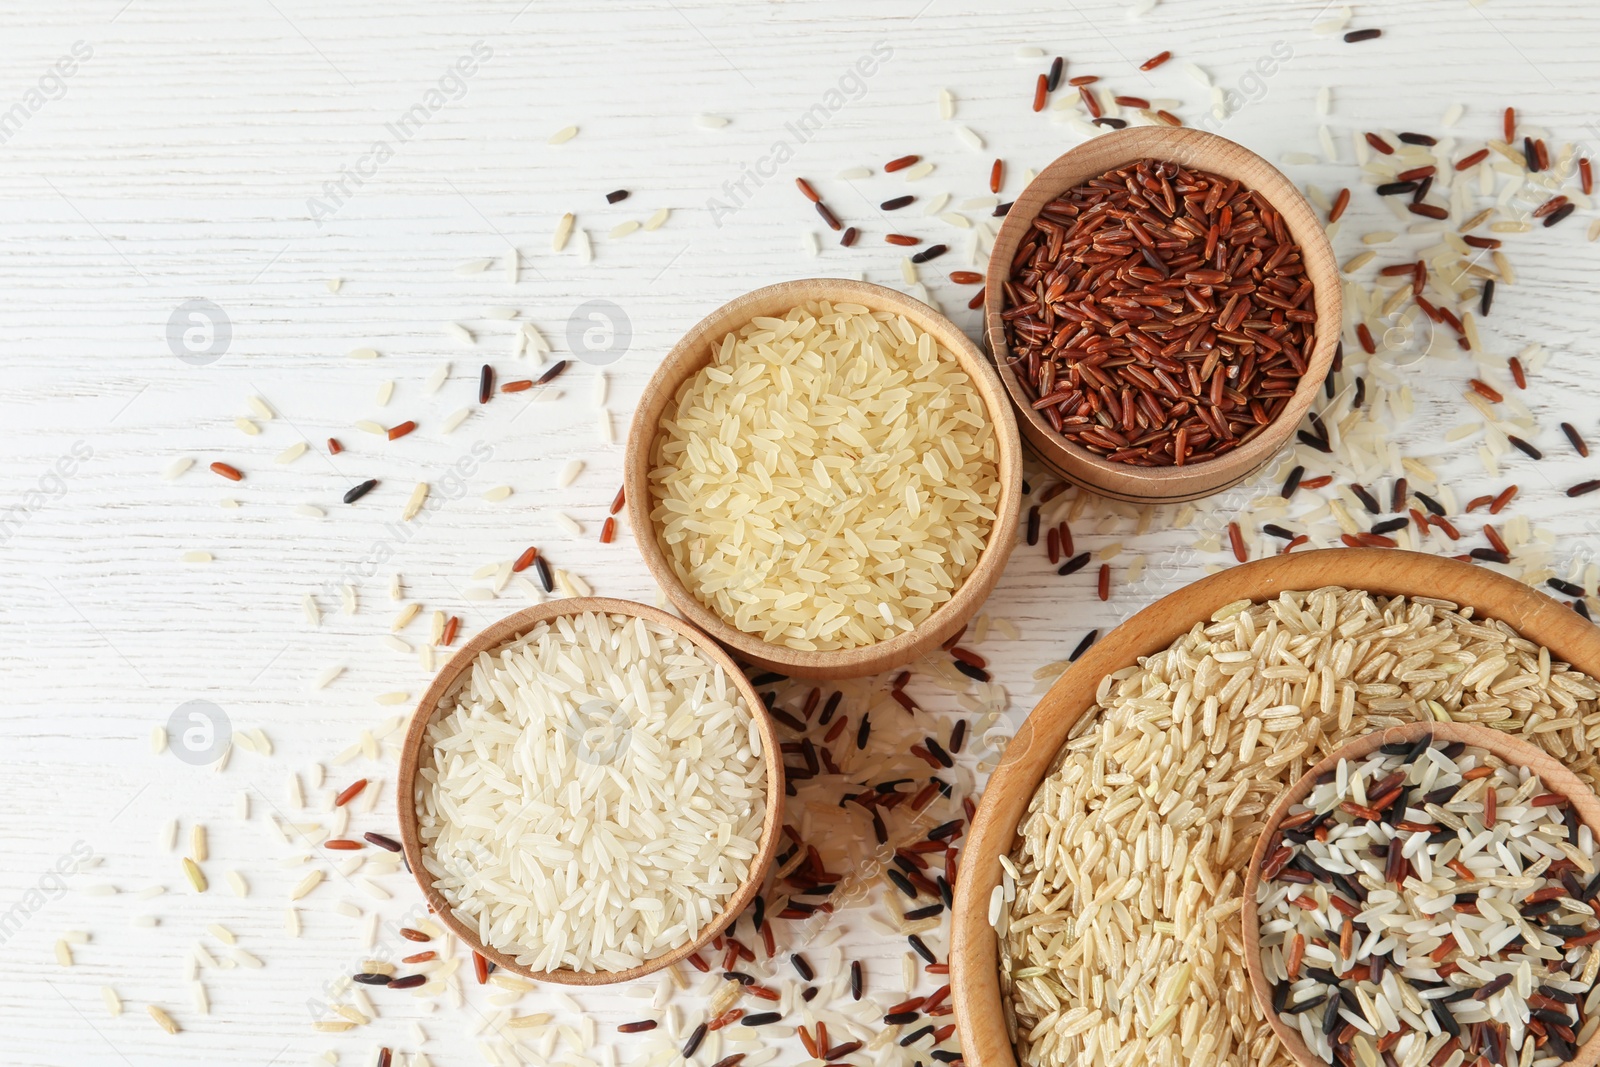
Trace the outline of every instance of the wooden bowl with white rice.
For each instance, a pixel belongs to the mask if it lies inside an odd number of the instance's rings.
[[[457,938],[497,967],[537,980],[585,986],[627,981],[670,966],[712,941],[754,900],[777,849],[785,788],[779,741],[760,697],[729,655],[692,626],[661,610],[612,598],[570,598],[526,609],[485,628],[449,659],[420,699],[405,740],[397,788],[404,853],[432,912]]]
[[[1600,630],[1566,606],[1505,575],[1442,557],[1385,549],[1333,549],[1270,558],[1234,567],[1185,587],[1140,612],[1097,643],[1063,674],[1020,727],[986,788],[966,846],[952,920],[952,1000],[970,1067],[1055,1067],[1059,1064],[1248,1062],[1259,1067],[1291,1067],[1294,1060],[1261,1013],[1246,974],[1241,918],[1249,859],[1274,804],[1307,769],[1356,736],[1429,718],[1491,724],[1547,751],[1592,789],[1600,782],[1600,744],[1587,734],[1600,706]],[[1377,674],[1409,657],[1404,680]]]
[[[664,359],[638,403],[628,438],[625,479],[629,521],[646,564],[680,613],[747,662],[788,675],[816,678],[860,677],[891,670],[934,650],[966,625],[993,589],[1016,540],[1022,485],[1021,438],[1000,378],[978,348],[962,331],[928,305],[885,287],[840,279],[806,279],[767,286],[734,299],[695,324]]]

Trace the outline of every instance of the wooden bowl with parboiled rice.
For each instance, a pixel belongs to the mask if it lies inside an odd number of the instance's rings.
[[[1188,501],[1225,490],[1263,468],[1288,441],[1311,406],[1333,362],[1343,320],[1340,272],[1322,225],[1294,183],[1263,158],[1225,138],[1189,127],[1145,126],[1106,133],[1069,150],[1040,172],[1008,210],[990,257],[985,290],[985,338],[1031,451],[1056,475],[1099,494],[1140,504]]]
[[[987,786],[964,853],[952,927],[952,995],[969,1065],[1248,1062],[1259,1067],[1289,1067],[1293,1061],[1257,1007],[1244,964],[1241,914],[1250,857],[1272,806],[1309,767],[1356,736],[1429,718],[1492,724],[1550,753],[1592,788],[1600,779],[1600,742],[1589,740],[1585,722],[1600,711],[1600,630],[1562,604],[1503,575],[1445,558],[1396,550],[1334,549],[1266,559],[1227,569],[1167,596],[1112,631],[1064,673],[1019,728]]]
[[[1600,1056],[1600,995],[1594,988],[1600,965],[1595,836],[1600,804],[1592,788],[1547,751],[1482,724],[1429,721],[1375,731],[1342,746],[1305,773],[1274,805],[1250,858],[1242,908],[1244,957],[1257,1003],[1283,1044],[1303,1067],[1316,1067],[1347,1057],[1363,1062],[1377,1059],[1380,1046],[1400,1064],[1460,1054],[1463,1063],[1480,1054],[1497,1063],[1545,1061],[1592,1066]]]
[[[495,965],[533,979],[581,985],[627,981],[669,966],[705,945],[731,923],[758,892],[777,847],[785,787],[779,743],[765,707],[737,665],[705,635],[666,612],[624,600],[573,597],[529,608],[485,628],[449,659],[420,699],[405,740],[397,791],[404,853],[432,911],[458,938]]]
[[[689,330],[657,369],[636,410],[627,445],[625,484],[630,524],[648,566],[679,612],[751,664],[812,679],[866,676],[904,665],[956,634],[978,610],[998,579],[1015,541],[1021,496],[1020,438],[1000,381],[977,347],[947,319],[917,300],[877,285],[839,279],[807,279],[760,288],[722,306]]]

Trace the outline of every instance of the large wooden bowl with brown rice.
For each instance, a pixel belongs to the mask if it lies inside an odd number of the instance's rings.
[[[1007,1067],[1027,1061],[1016,1053],[1011,995],[1001,987],[1040,976],[1002,977],[1002,943],[990,921],[991,898],[1001,885],[1036,793],[1065,757],[1063,746],[1097,761],[1100,776],[1129,771],[1128,808],[1104,824],[1082,819],[1064,853],[1091,861],[1051,893],[1074,920],[1064,942],[1086,953],[1087,994],[1065,989],[1059,1011],[1076,1049],[1091,1032],[1117,1044],[1083,1062],[1242,1062],[1283,1067],[1293,1063],[1255,1004],[1242,961],[1243,871],[1273,803],[1304,771],[1344,743],[1378,728],[1423,717],[1377,664],[1361,690],[1293,721],[1292,730],[1264,734],[1221,707],[1207,718],[1197,711],[1190,746],[1168,738],[1159,712],[1128,726],[1125,700],[1110,718],[1098,701],[1116,701],[1108,676],[1139,671],[1145,658],[1167,650],[1199,624],[1212,627],[1216,647],[1234,648],[1235,631],[1262,615],[1249,609],[1293,592],[1338,587],[1407,601],[1407,612],[1386,637],[1375,626],[1337,615],[1324,624],[1354,623],[1350,634],[1370,631],[1366,654],[1385,641],[1404,640],[1413,620],[1430,618],[1465,644],[1457,654],[1508,658],[1486,685],[1523,673],[1497,697],[1475,687],[1468,705],[1447,697],[1440,706],[1461,721],[1493,722],[1548,751],[1591,786],[1600,784],[1600,746],[1585,735],[1600,692],[1600,630],[1566,606],[1504,575],[1441,557],[1384,549],[1334,549],[1266,559],[1231,568],[1181,589],[1135,615],[1094,646],[1058,680],[1020,727],[985,790],[964,854],[951,931],[953,999],[966,1062],[973,1067]],[[1144,855],[1142,869],[1116,839],[1137,829],[1145,803],[1156,813],[1172,854]],[[1194,748],[1216,750],[1200,766],[1192,796],[1171,787]],[[1080,850],[1086,844],[1104,856],[1127,857],[1129,877],[1115,890],[1099,862]],[[1148,918],[1137,879],[1172,886],[1171,902],[1156,893]],[[1086,915],[1073,893],[1086,890],[1099,915]],[[1296,649],[1309,660],[1320,657],[1315,640]],[[1147,948],[1124,955],[1125,945],[1142,937]],[[1039,1042],[1057,1021],[1039,1019]],[[1152,741],[1172,751],[1136,751]],[[1172,1013],[1158,996],[1180,1000]]]

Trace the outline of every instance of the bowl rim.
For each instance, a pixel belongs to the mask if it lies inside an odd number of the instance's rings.
[[[487,626],[463,644],[438,671],[418,701],[407,726],[396,783],[396,805],[403,851],[411,872],[428,905],[431,918],[445,927],[469,948],[504,970],[532,979],[570,985],[598,985],[629,981],[669,967],[700,949],[731,924],[759,892],[778,848],[786,784],[775,725],[755,688],[727,652],[691,624],[657,608],[618,598],[583,597],[554,600],[518,611]],[[718,914],[693,940],[624,971],[532,971],[503,951],[481,943],[474,929],[459,919],[426,874],[414,795],[427,728],[479,655],[524,635],[541,622],[590,611],[626,615],[659,624],[684,636],[726,672],[746,702],[761,734],[766,775],[766,807],[759,847],[747,877]]]
[[[1325,1062],[1310,1051],[1297,1028],[1289,1026],[1271,1006],[1272,988],[1261,966],[1257,893],[1261,882],[1260,871],[1266,849],[1292,804],[1300,803],[1312,791],[1319,776],[1335,769],[1341,759],[1364,759],[1386,743],[1413,743],[1425,736],[1444,741],[1460,741],[1483,749],[1513,765],[1525,767],[1539,775],[1547,790],[1567,796],[1579,818],[1600,836],[1600,797],[1560,760],[1519,737],[1475,723],[1417,721],[1403,725],[1371,731],[1339,747],[1297,779],[1272,807],[1253,849],[1246,872],[1241,913],[1244,959],[1256,1004],[1284,1046],[1302,1067],[1324,1067]],[[1562,1067],[1591,1067],[1600,1057],[1600,1031],[1576,1048],[1574,1057]]]
[[[752,663],[788,674],[817,679],[861,677],[905,665],[959,631],[977,611],[997,583],[1014,546],[1021,513],[1023,471],[1021,439],[1010,401],[990,361],[966,333],[930,305],[887,287],[851,279],[805,278],[767,285],[739,295],[706,314],[679,339],[652,375],[631,420],[626,449],[624,479],[629,526],[648,567],[673,606],[708,635]],[[997,448],[996,468],[1000,491],[995,520],[975,566],[946,602],[915,628],[878,643],[840,650],[808,651],[771,644],[728,623],[700,602],[680,581],[656,538],[649,473],[660,421],[687,377],[709,362],[711,346],[732,330],[774,306],[792,306],[818,298],[900,313],[951,352],[972,379],[990,417]]]
[[[1228,488],[1268,464],[1302,421],[1331,367],[1342,333],[1342,280],[1328,235],[1298,186],[1265,158],[1227,137],[1190,127],[1142,126],[1104,133],[1067,150],[1041,171],[1010,207],[996,237],[985,280],[983,334],[985,345],[1005,387],[1030,447],[1048,452],[1046,464],[1092,472],[1109,485],[1088,484],[1089,489],[1126,499],[1148,502],[1179,502]],[[1264,196],[1281,215],[1301,250],[1317,311],[1316,340],[1308,367],[1283,411],[1256,437],[1223,456],[1182,467],[1136,467],[1106,460],[1060,436],[1034,408],[1009,356],[1004,325],[1004,288],[1016,250],[1044,206],[1084,181],[1142,158],[1159,158],[1237,178],[1236,170],[1254,172],[1244,184]],[[1140,486],[1125,496],[1117,485]],[[1203,484],[1210,486],[1197,494],[1192,487]]]
[[[1010,851],[1023,813],[1071,727],[1092,706],[1100,678],[1162,649],[1222,607],[1241,600],[1264,602],[1288,590],[1313,590],[1327,585],[1363,589],[1377,595],[1444,599],[1502,621],[1579,670],[1600,678],[1600,630],[1562,603],[1507,576],[1450,558],[1408,551],[1370,548],[1340,548],[1267,558],[1229,568],[1178,589],[1133,615],[1095,644],[1055,682],[1022,723],[986,785],[963,852],[960,888],[952,911],[951,994],[970,1067],[1017,1067],[1001,1001],[996,938],[987,916],[990,894],[1000,880],[999,856]]]

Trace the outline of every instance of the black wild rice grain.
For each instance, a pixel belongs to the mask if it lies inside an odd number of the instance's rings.
[[[1292,540],[1296,535],[1291,531],[1281,526],[1271,523],[1267,523],[1262,526],[1262,531],[1270,536],[1278,537],[1285,540]]]
[[[1413,495],[1423,504],[1426,510],[1436,517],[1445,517],[1447,513],[1441,504],[1432,497],[1420,491],[1414,491]]]
[[[1585,601],[1580,599],[1573,601],[1572,606],[1574,611],[1586,619],[1592,621],[1589,609]]]
[[[659,1024],[656,1020],[641,1020],[617,1025],[617,1032],[627,1034],[648,1032],[656,1029]],[[749,1018],[744,1021],[749,1025]]]
[[[723,1058],[711,1066],[713,1067],[736,1067],[745,1059],[746,1053],[736,1053]]]
[[[487,404],[493,394],[494,374],[492,367],[487,363],[481,366],[480,374],[478,400],[480,405]]]
[[[1094,125],[1117,130],[1125,129],[1127,126],[1127,121],[1123,119],[1111,117],[1101,117],[1091,120]]]
[[[1431,147],[1437,144],[1437,140],[1433,137],[1425,134],[1410,132],[1403,132],[1398,135],[1398,139],[1404,143]]]
[[[850,968],[850,984],[852,999],[859,1002],[862,998],[864,987],[864,975],[862,965],[859,961],[852,961]]]
[[[953,888],[944,876],[941,875],[934,880],[939,891],[940,898],[947,908],[953,908]]]
[[[1479,1001],[1486,1001],[1494,994],[1507,987],[1514,977],[1510,974],[1501,974],[1479,987],[1472,998]],[[1560,902],[1550,902],[1558,905]]]
[[[1537,173],[1540,169],[1539,160],[1532,137],[1524,137],[1523,150],[1527,167],[1530,172]]]
[[[918,935],[913,934],[908,937],[907,941],[911,948],[929,964],[938,963],[937,957]]]
[[[1543,453],[1538,448],[1519,436],[1507,434],[1508,442],[1532,459],[1540,461],[1543,457]]]
[[[962,750],[967,730],[967,719],[959,719],[951,731],[948,749],[953,753],[959,754]]]
[[[780,1021],[782,1017],[781,1013],[774,1011],[756,1013],[744,1016],[739,1023],[746,1027],[758,1027]]]
[[[843,233],[840,240],[841,246],[848,247],[852,247],[859,235],[858,229],[852,226],[847,228]]]
[[[827,206],[824,202],[818,201],[814,206],[831,230],[838,231],[842,229],[842,223]]]
[[[1480,298],[1480,316],[1487,316],[1492,305],[1496,282],[1492,279],[1487,279],[1484,283]]]
[[[1080,642],[1069,655],[1068,662],[1076,662],[1094,643],[1098,636],[1098,629],[1093,629],[1082,638]]]
[[[908,194],[896,197],[885,201],[880,204],[880,209],[884,211],[892,211],[907,206],[915,201],[915,196]]]
[[[541,586],[546,593],[550,593],[554,591],[553,577],[547,559],[542,554],[534,560],[534,565],[539,577]]]
[[[930,736],[924,739],[924,746],[945,768],[953,768],[953,760],[938,741]],[[961,665],[957,660],[957,666]]]
[[[397,978],[388,984],[388,988],[396,990],[412,989],[424,985],[428,979],[427,974],[415,974]]]
[[[1570,497],[1578,497],[1594,491],[1600,488],[1600,480],[1589,480],[1570,487],[1565,492]]]
[[[929,1054],[932,1059],[940,1063],[951,1064],[964,1061],[964,1053],[956,1050],[932,1049]]]
[[[1040,508],[1037,504],[1029,508],[1026,530],[1026,543],[1030,546],[1038,545],[1040,526]]]
[[[919,1013],[915,1011],[905,1011],[886,1014],[883,1018],[884,1025],[902,1025],[913,1022],[919,1017]]]
[[[1355,389],[1353,401],[1353,406],[1360,409],[1363,406],[1365,397],[1365,382],[1363,376],[1357,376],[1355,380]]]
[[[924,1026],[910,1034],[900,1039],[899,1043],[901,1047],[907,1047],[918,1042],[924,1037],[934,1033],[937,1028],[931,1024]]]
[[[755,928],[759,933],[764,925],[765,921],[765,911],[766,907],[765,898],[758,894],[754,901],[752,919]]]
[[[1317,1007],[1327,1000],[1328,996],[1324,993],[1310,998],[1294,1005],[1286,1007],[1282,1015],[1298,1015]]]
[[[980,682],[986,682],[990,680],[990,674],[985,670],[959,660],[953,660],[954,667],[964,675]]]
[[[1375,192],[1380,196],[1386,196],[1413,193],[1418,187],[1419,183],[1412,181],[1382,183],[1376,187]]]
[[[935,244],[917,253],[910,258],[914,264],[924,263],[943,255],[948,251],[948,246],[943,244]]]
[[[1063,576],[1072,574],[1086,566],[1090,560],[1090,555],[1087,551],[1077,555],[1067,561],[1059,567],[1057,573]]]
[[[1331,454],[1333,450],[1329,442],[1306,431],[1297,431],[1297,438],[1309,447],[1326,454]]]
[[[751,683],[753,687],[759,688],[787,680],[786,676],[776,672],[764,672],[751,678]]]
[[[384,835],[371,832],[363,833],[365,841],[391,852],[402,852],[402,847],[401,843]]]
[[[735,971],[726,971],[721,975],[725,980],[732,981],[744,986],[750,986],[756,984],[757,979],[753,976],[743,972]]]
[[[1372,514],[1377,515],[1382,513],[1382,507],[1374,496],[1363,486],[1357,483],[1351,483],[1351,489],[1353,493],[1367,510]]]
[[[1007,215],[1012,206],[1013,202],[1008,202],[997,205],[992,212],[992,217],[1003,217]]]
[[[1395,482],[1391,492],[1391,503],[1390,510],[1394,512],[1404,512],[1406,508],[1406,503],[1408,496],[1408,481],[1405,477],[1401,477]]]
[[[1571,423],[1563,422],[1560,427],[1574,449],[1583,457],[1588,457],[1589,451],[1587,444],[1579,432]]]
[[[569,360],[559,360],[533,381],[535,386],[542,386],[554,380],[563,373],[569,364]]]
[[[1382,30],[1377,28],[1369,28],[1360,30],[1350,31],[1345,34],[1343,39],[1347,43],[1355,43],[1375,39],[1382,35]]]
[[[1543,225],[1547,228],[1553,226],[1562,221],[1569,216],[1575,211],[1575,205],[1571,203],[1564,205],[1544,218]]]
[[[885,871],[888,877],[900,891],[910,899],[915,900],[918,894],[914,885],[899,870],[889,869]]]
[[[681,1050],[681,1055],[686,1059],[693,1057],[703,1041],[708,1031],[707,1023],[700,1023],[686,1041]]]
[[[375,985],[388,986],[393,980],[393,976],[377,973],[368,973],[364,972],[352,975],[352,980],[357,983],[367,985]]]
[[[1058,55],[1051,63],[1047,77],[1047,91],[1052,92],[1056,91],[1059,86],[1064,67],[1064,57]]]
[[[1288,475],[1280,492],[1285,499],[1291,498],[1298,488],[1305,472],[1303,465],[1296,465]]]
[[[808,985],[803,990],[801,996],[802,1000],[808,1003],[814,999],[818,992],[817,987]]]
[[[815,977],[815,972],[804,956],[794,953],[789,956],[791,964],[803,980],[807,982],[813,981]]]
[[[943,912],[944,908],[943,903],[937,903],[908,911],[904,914],[904,918],[909,921],[919,921],[923,919],[935,917]]]
[[[353,503],[365,496],[379,483],[376,479],[369,479],[347,490],[343,497],[343,502],[347,504]]]
[[[608,204],[613,204],[621,201],[627,199],[630,194],[626,189],[618,189],[606,194],[605,198]]]
[[[1375,524],[1371,529],[1371,533],[1382,536],[1406,528],[1410,523],[1409,518],[1403,516],[1394,518]]]
[[[944,840],[953,836],[961,827],[963,820],[958,818],[943,823],[929,831],[925,837],[929,840]]]
[[[1573,597],[1584,597],[1584,589],[1578,584],[1558,578],[1551,578],[1546,582],[1550,587],[1565,595]]]
[[[835,691],[829,698],[825,704],[818,720],[819,725],[825,726],[830,723],[839,706],[843,696],[842,691]]]
[[[856,746],[860,751],[865,749],[870,734],[870,718],[868,714],[863,714],[862,718],[857,731],[856,740]]]
[[[1471,550],[1469,554],[1473,558],[1481,561],[1502,564],[1509,564],[1509,556],[1504,553],[1485,548],[1476,548]]]

